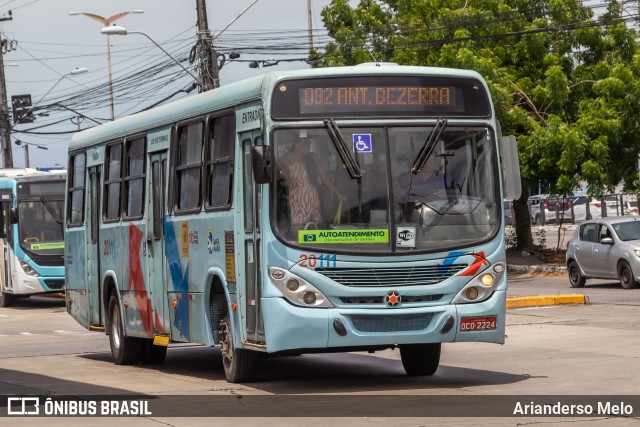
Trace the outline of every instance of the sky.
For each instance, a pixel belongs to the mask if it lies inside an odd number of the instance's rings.
[[[0,17],[6,17],[11,9],[12,20],[0,22],[1,38],[7,40],[3,54],[7,96],[10,108],[12,96],[30,94],[35,107],[44,107],[57,102],[84,116],[78,125],[78,116],[72,111],[61,108],[35,108],[38,113],[49,113],[48,117],[36,115],[35,122],[15,125],[12,134],[13,159],[14,167],[25,167],[25,147],[14,144],[17,140],[29,144],[29,167],[66,166],[68,143],[74,132],[94,125],[110,119],[108,81],[107,37],[99,32],[104,24],[83,15],[70,16],[69,11],[82,12],[108,17],[127,11],[142,10],[141,14],[129,14],[117,20],[116,24],[129,30],[143,32],[195,73],[187,60],[191,46],[196,43],[196,0],[0,0]],[[307,57],[307,0],[259,0],[245,11],[256,0],[239,0],[235,1],[207,0],[208,25],[219,53],[226,53],[226,62],[220,70],[220,81],[223,85],[271,71],[310,67],[302,59]],[[182,92],[194,81],[181,68],[143,35],[109,36],[115,118],[124,117],[173,95],[172,100],[195,94],[197,90]],[[328,42],[319,13],[331,0],[311,0],[314,46]],[[249,62],[255,60],[263,64],[278,64],[250,69]],[[228,56],[234,49],[241,55],[237,61],[230,61]],[[69,75],[75,68],[88,68],[88,73]],[[183,75],[171,81],[170,76]]]

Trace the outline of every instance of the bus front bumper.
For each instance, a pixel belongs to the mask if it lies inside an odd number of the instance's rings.
[[[65,277],[42,277],[44,276],[36,277],[29,276],[23,273],[15,273],[17,274],[21,274],[20,280],[13,280],[13,287],[9,292],[15,295],[32,295],[48,293],[64,292]]]
[[[505,333],[505,319],[506,291],[496,291],[488,300],[473,304],[448,305],[413,308],[387,308],[375,310],[333,308],[327,309],[296,307],[281,298],[266,298],[262,300],[266,334],[267,352],[277,352],[287,350],[335,349],[361,347],[364,351],[368,348],[410,344],[449,342],[483,342],[504,343]],[[495,317],[495,329],[461,332],[461,318],[487,318]]]

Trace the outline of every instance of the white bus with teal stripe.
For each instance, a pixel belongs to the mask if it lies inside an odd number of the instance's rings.
[[[63,225],[66,172],[62,170],[43,171],[28,168],[24,169],[0,169],[0,223],[0,250],[3,254],[0,276],[0,307],[8,307],[31,295],[60,293],[64,292],[64,229]]]

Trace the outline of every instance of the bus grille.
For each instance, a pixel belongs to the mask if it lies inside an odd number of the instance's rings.
[[[345,304],[384,304],[384,296],[346,296],[344,297],[339,297],[340,301]],[[402,303],[416,303],[438,301],[444,296],[441,294],[436,294],[434,295],[428,295],[412,296],[402,295]]]
[[[432,313],[424,313],[422,314],[386,315],[350,315],[349,317],[354,326],[358,331],[365,332],[387,332],[414,331],[423,330],[427,328],[432,318]]]
[[[356,287],[361,286],[392,287],[424,285],[430,285],[439,283],[445,280],[466,268],[468,264],[451,264],[447,265],[441,265],[414,267],[398,268],[319,268],[314,270],[343,285]]]
[[[47,285],[46,286],[53,290],[58,290],[63,288],[65,283],[65,280],[57,279],[49,279],[51,280],[46,280],[43,282]]]

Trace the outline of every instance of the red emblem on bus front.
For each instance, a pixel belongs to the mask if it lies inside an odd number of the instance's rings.
[[[385,299],[385,303],[390,307],[394,307],[398,306],[401,302],[401,295],[396,291],[390,291],[386,294]]]

